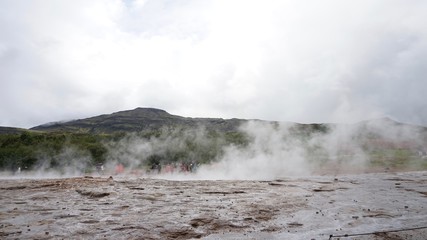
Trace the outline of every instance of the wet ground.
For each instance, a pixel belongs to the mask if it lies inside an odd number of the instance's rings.
[[[179,239],[375,239],[425,239],[427,235],[427,172],[411,172],[409,173],[392,173],[286,178],[269,181],[175,181],[145,178],[133,178],[85,177],[58,179],[6,179],[0,180],[0,239]]]

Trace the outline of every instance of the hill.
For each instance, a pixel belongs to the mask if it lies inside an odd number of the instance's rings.
[[[225,132],[237,131],[238,127],[247,120],[235,119],[207,118],[188,118],[170,114],[163,110],[152,108],[137,108],[133,110],[122,111],[114,113],[97,116],[89,118],[70,121],[45,124],[31,128],[31,130],[36,130],[48,132],[75,132],[98,133],[134,132],[159,130],[164,127],[175,127],[192,128],[202,126],[209,130],[213,130]]]
[[[22,133],[29,130],[26,129],[10,127],[0,127],[0,134],[17,134]]]

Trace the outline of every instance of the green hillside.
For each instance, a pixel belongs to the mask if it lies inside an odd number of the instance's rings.
[[[260,149],[267,155],[274,155],[269,146],[262,146],[264,140],[257,135],[256,131],[267,131],[266,138],[274,137],[276,141],[268,144],[279,144],[279,150],[291,151],[295,147],[314,169],[344,167],[355,168],[355,159],[363,158],[366,166],[375,169],[396,169],[419,170],[427,169],[427,128],[399,123],[389,119],[379,119],[361,122],[356,124],[310,124],[284,123],[253,120],[255,129],[244,129],[239,127],[250,121],[242,119],[199,118],[187,118],[170,114],[162,110],[150,108],[138,108],[133,110],[125,111],[72,121],[46,124],[27,129],[0,127],[0,170],[10,170],[53,169],[75,168],[82,172],[91,172],[98,166],[112,161],[121,162],[127,166],[147,169],[154,164],[163,164],[189,162],[203,164],[219,160],[230,147],[248,152],[248,158]],[[246,128],[252,128],[249,124]]]

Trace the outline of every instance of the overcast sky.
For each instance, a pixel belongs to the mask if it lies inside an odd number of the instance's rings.
[[[77,0],[69,1],[47,0],[0,0],[0,126],[30,127],[52,121],[82,118],[140,107],[161,108],[173,114],[192,117],[253,118],[269,120],[307,122],[353,122],[365,119],[387,116],[400,121],[427,125],[427,0],[323,0],[262,0],[256,1],[212,0]]]

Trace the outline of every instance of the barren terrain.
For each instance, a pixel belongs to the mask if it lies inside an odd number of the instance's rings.
[[[285,178],[268,181],[207,181],[203,180],[175,181],[151,178],[92,176],[57,179],[2,179],[0,187],[0,239],[105,239],[287,239],[424,239],[427,234],[427,172],[409,172],[407,173],[377,173],[350,175]]]

